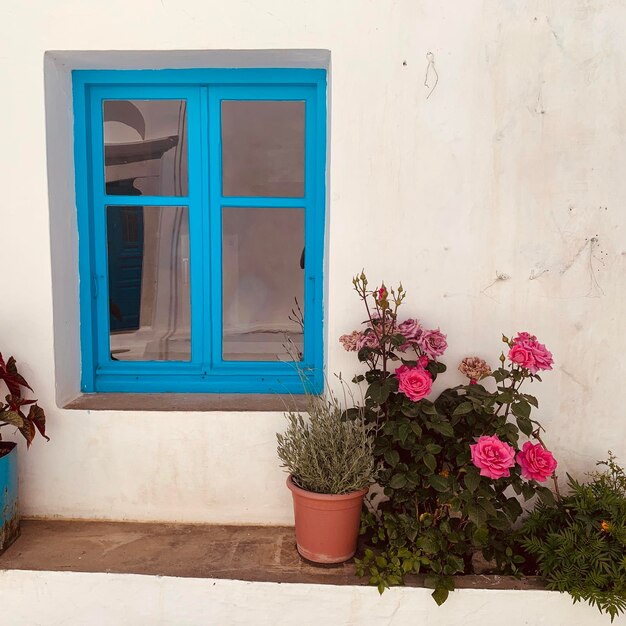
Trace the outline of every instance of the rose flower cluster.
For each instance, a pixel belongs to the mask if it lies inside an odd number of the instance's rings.
[[[510,476],[510,468],[514,467],[516,462],[520,465],[522,476],[527,479],[543,482],[553,474],[557,467],[557,463],[551,452],[544,448],[540,442],[535,444],[527,441],[518,453],[511,445],[499,439],[496,435],[490,436],[482,435],[475,444],[470,445],[472,460],[473,464],[480,469],[480,475],[493,479],[497,479]]]
[[[391,319],[386,320],[387,327],[383,327],[382,321],[378,318],[373,318],[365,332],[356,331],[342,336],[338,339],[347,351],[358,351],[365,347],[372,348],[380,348],[380,342],[379,337],[383,335],[398,334],[404,338],[405,342],[396,349],[400,352],[415,351],[417,358],[415,366],[402,365],[395,370],[399,391],[413,401],[419,401],[430,393],[432,386],[432,377],[426,368],[429,362],[443,355],[448,346],[445,334],[439,329],[425,330],[417,319],[410,318],[397,324]],[[379,299],[386,297],[381,288],[377,293]]]
[[[475,444],[470,445],[473,465],[481,469],[480,474],[493,479],[510,476],[510,470],[516,462],[520,465],[522,476],[527,479],[543,482],[553,474],[558,464],[550,451],[545,448],[541,442],[534,444],[527,441],[517,455],[514,448],[494,435],[490,436],[482,435]],[[509,361],[535,375],[539,370],[552,370],[553,360],[551,352],[532,335],[526,332],[521,332],[509,343],[510,349],[508,355]],[[490,369],[485,362],[475,356],[462,360],[459,369],[470,378],[470,384],[474,383]]]

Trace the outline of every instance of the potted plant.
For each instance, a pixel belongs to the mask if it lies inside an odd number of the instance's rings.
[[[335,396],[330,394],[326,397],[308,395],[308,419],[295,412],[285,413],[289,423],[285,434],[277,434],[279,459],[288,472],[287,487],[291,490],[293,498],[297,548],[301,556],[316,563],[338,563],[349,560],[356,552],[360,515],[364,496],[375,479],[376,465],[373,452],[374,430],[363,418],[362,412],[357,410],[352,419],[345,419],[344,410]]]
[[[3,380],[9,392],[5,399],[7,404],[0,402],[0,429],[7,426],[12,426],[18,429],[25,439],[29,447],[37,432],[47,439],[45,432],[45,414],[42,408],[37,405],[35,400],[29,400],[23,397],[23,388],[32,389],[23,377],[18,372],[15,359],[11,357],[5,362],[0,352],[0,379]],[[18,494],[17,463],[17,443],[4,441],[0,430],[0,554],[10,546],[19,535]],[[27,406],[28,412],[24,413]]]

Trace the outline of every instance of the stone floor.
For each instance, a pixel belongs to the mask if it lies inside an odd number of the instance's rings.
[[[329,566],[314,565],[302,559],[296,551],[294,529],[290,527],[196,525],[143,523],[23,520],[20,537],[0,558],[0,570],[18,569],[24,570],[128,573],[179,577],[212,578],[293,583],[314,583],[344,585],[364,585],[367,579],[356,577],[352,563]],[[540,582],[537,578],[516,579],[509,577],[483,575],[456,577],[457,588],[542,589]],[[413,575],[406,583],[421,587],[422,577]]]

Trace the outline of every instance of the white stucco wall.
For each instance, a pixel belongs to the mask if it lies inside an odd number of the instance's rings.
[[[291,504],[275,459],[275,431],[283,426],[280,413],[192,413],[64,411],[56,406],[78,390],[76,279],[76,238],[71,179],[71,111],[50,105],[68,100],[68,58],[88,67],[97,63],[95,55],[48,55],[44,90],[44,52],[52,50],[153,50],[308,49],[329,50],[332,58],[328,228],[327,321],[329,371],[352,374],[356,362],[335,342],[338,335],[352,329],[363,317],[349,286],[352,274],[365,266],[372,280],[402,281],[409,294],[405,310],[448,333],[449,384],[459,382],[455,366],[461,357],[475,353],[496,363],[500,334],[530,329],[554,352],[557,366],[538,391],[547,441],[565,469],[581,475],[611,448],[626,460],[626,426],[619,391],[625,377],[626,261],[626,40],[623,36],[626,8],[620,0],[583,0],[443,3],[435,0],[230,0],[90,0],[4,0],[0,5],[0,171],[2,243],[0,250],[0,350],[16,356],[48,414],[51,442],[36,441],[31,451],[19,450],[24,514],[93,518],[280,523],[291,522]],[[430,96],[424,82],[427,52],[433,52],[440,81]],[[175,64],[197,63],[197,55],[182,56]],[[46,96],[48,100],[48,150],[46,154]]]
[[[236,626],[253,624],[257,626],[317,626],[322,623],[331,626],[405,626],[413,623],[428,626],[500,626],[504,623],[510,626],[605,626],[610,619],[588,605],[573,605],[569,595],[542,591],[457,590],[442,607],[437,607],[427,589],[395,588],[380,596],[375,588],[301,584],[251,583],[242,581],[62,572],[37,572],[12,570],[0,572],[0,602],[12,626],[158,626]]]

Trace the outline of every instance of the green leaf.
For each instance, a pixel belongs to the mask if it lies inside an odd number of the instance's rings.
[[[454,437],[454,430],[451,424],[447,422],[434,422],[431,424],[431,428],[436,431],[445,436],[450,438]]]
[[[533,426],[532,423],[528,417],[517,417],[516,420],[518,426],[521,432],[527,436],[530,436],[533,430]]]
[[[424,455],[423,460],[424,463],[428,468],[431,472],[434,472],[436,468],[436,461],[435,457],[431,454],[426,454]]]
[[[505,511],[511,521],[516,521],[518,517],[522,514],[523,510],[517,498],[509,497],[503,505]]]
[[[479,473],[474,471],[470,471],[465,475],[464,480],[465,485],[471,493],[475,492],[480,482],[480,477]]]
[[[528,483],[522,483],[521,485],[521,489],[524,500],[528,500],[534,496],[535,494],[535,488],[532,484]]]
[[[385,451],[384,456],[385,460],[392,468],[396,466],[400,459],[400,456],[397,450],[391,449]]]
[[[529,418],[531,411],[531,407],[529,403],[525,401],[519,401],[513,403],[511,409],[513,413],[516,417]]]
[[[493,528],[504,531],[510,529],[511,524],[506,518],[502,517],[495,517],[488,520],[488,525]]]
[[[555,500],[554,496],[552,492],[549,488],[545,487],[538,487],[537,490],[540,498],[544,504],[550,507],[556,506]]]
[[[388,398],[391,390],[390,384],[387,380],[383,382],[375,382],[371,384],[368,388],[366,396],[370,398],[373,402],[379,405],[384,404]]]
[[[432,403],[428,403],[424,402],[421,406],[421,410],[424,414],[429,415],[433,415],[433,416],[438,414],[436,408]]]
[[[526,400],[528,402],[533,406],[538,409],[538,403],[537,398],[529,394],[523,394],[523,396]]]
[[[470,503],[467,507],[467,513],[471,521],[477,526],[483,526],[486,519],[486,515],[485,511],[474,503]]]
[[[439,587],[432,592],[432,596],[438,606],[441,606],[447,599],[449,595],[449,591],[445,588]]]
[[[465,401],[455,408],[452,415],[454,416],[463,415],[469,413],[473,410],[473,406],[471,402]]]
[[[398,429],[398,435],[399,439],[402,444],[405,444],[410,431],[410,427],[408,423],[401,423]]]
[[[455,572],[463,572],[465,568],[465,564],[462,558],[454,554],[449,554],[447,558],[447,562],[453,568]]]
[[[481,526],[475,530],[472,536],[473,541],[477,545],[485,545],[489,539],[489,529],[485,526]]]
[[[512,402],[513,402],[514,398],[512,392],[507,390],[498,394],[496,398],[496,401],[503,404],[508,404]]]
[[[411,429],[418,438],[422,435],[422,430],[421,426],[417,423],[412,421],[411,425]]]
[[[496,516],[497,512],[495,508],[489,499],[485,498],[479,498],[478,503],[481,508],[490,516]]]
[[[401,413],[405,416],[410,418],[414,418],[418,416],[420,412],[419,406],[414,403],[403,403],[401,407]]]
[[[394,474],[391,479],[389,485],[393,489],[400,489],[406,486],[407,482],[407,477],[403,474]]]
[[[442,446],[441,446],[437,444],[431,443],[426,445],[426,451],[431,454],[435,455],[440,453],[443,449]]]
[[[428,477],[428,481],[435,490],[439,492],[443,492],[447,491],[449,487],[448,480],[443,476],[437,474],[433,474]]]

